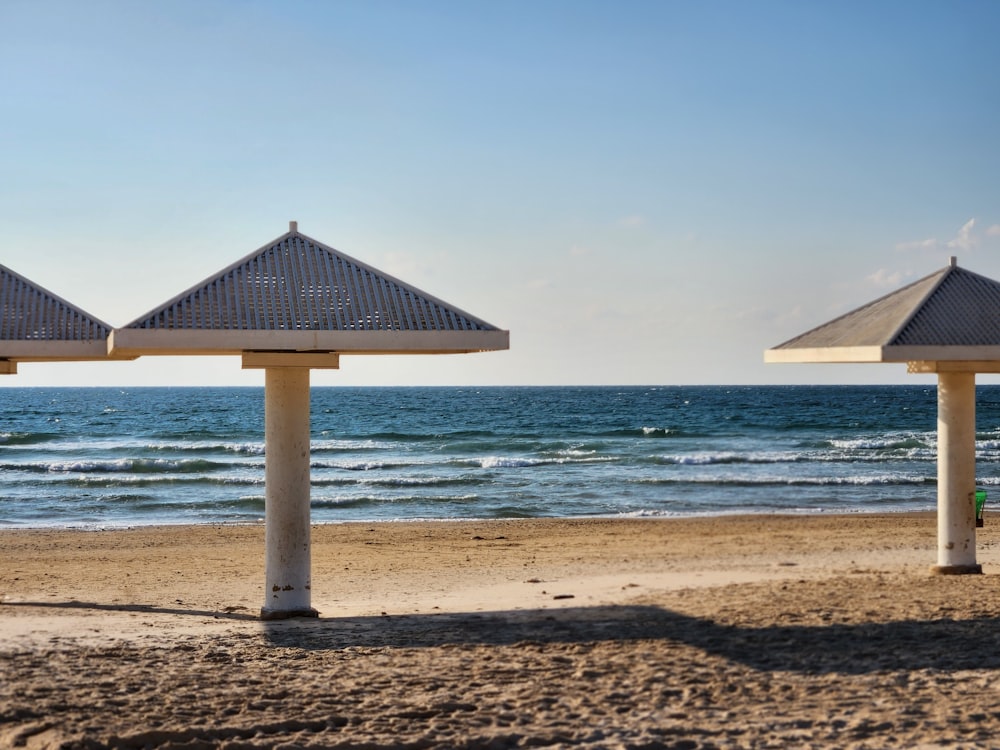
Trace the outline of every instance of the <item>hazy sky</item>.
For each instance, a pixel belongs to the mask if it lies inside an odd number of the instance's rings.
[[[512,332],[510,352],[436,357],[343,357],[340,371],[314,374],[315,384],[453,384],[922,382],[899,365],[764,365],[763,350],[946,265],[951,254],[968,269],[1000,279],[1000,3],[988,1],[673,2],[669,0],[389,1],[206,0],[147,2],[0,0],[0,262],[113,325],[123,325],[285,232],[293,218],[304,233]],[[149,358],[133,363],[26,365],[1,384],[261,384],[264,377],[231,358]]]

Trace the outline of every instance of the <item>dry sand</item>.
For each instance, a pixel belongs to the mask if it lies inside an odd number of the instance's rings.
[[[263,529],[258,526],[213,526],[94,531],[0,531],[0,748],[424,748],[995,747],[1000,745],[1000,576],[1000,533],[988,520],[978,539],[986,576],[929,576],[935,557],[935,523],[932,514],[882,516],[737,517],[675,520],[563,520],[325,525],[313,530],[313,603],[322,618],[261,623],[256,617],[263,602]]]

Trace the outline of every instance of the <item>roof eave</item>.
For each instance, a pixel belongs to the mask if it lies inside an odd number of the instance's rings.
[[[764,362],[769,363],[905,363],[919,361],[952,362],[956,361],[975,362],[1000,361],[1000,346],[989,345],[979,346],[875,346],[796,348],[777,348],[766,350],[764,354]]]
[[[44,340],[18,340],[0,341],[0,359],[41,362],[48,361],[78,361],[105,360],[109,358],[107,341],[103,339],[80,341],[53,339]]]
[[[502,330],[446,331],[304,331],[125,329],[113,330],[108,341],[108,355],[115,357],[158,355],[236,355],[248,351],[293,352],[335,352],[347,354],[430,354],[465,353],[509,349],[509,332]]]
[[[885,347],[886,355],[884,361],[891,362],[936,361],[940,362],[971,361],[985,362],[990,361],[1000,361],[1000,345],[940,345],[938,346],[897,346]]]
[[[764,362],[769,363],[876,363],[885,361],[884,354],[885,348],[881,346],[847,346],[843,347],[777,348],[769,349],[764,352]]]

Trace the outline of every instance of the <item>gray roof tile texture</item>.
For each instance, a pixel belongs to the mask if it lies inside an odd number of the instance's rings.
[[[160,308],[126,326],[135,329],[172,329],[302,331],[450,331],[497,330],[495,327],[299,233],[293,231],[175,298]]]
[[[0,266],[0,341],[60,341],[87,342],[107,339],[110,329],[106,324],[5,267]]]
[[[1000,346],[1000,283],[952,265],[779,345],[774,349],[880,346]]]

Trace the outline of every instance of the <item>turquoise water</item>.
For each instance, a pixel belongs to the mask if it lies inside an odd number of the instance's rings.
[[[661,387],[312,388],[312,500],[314,521],[572,516],[647,516],[740,512],[894,511],[934,508],[936,489],[936,394],[929,386]],[[173,523],[247,522],[261,519],[264,511],[263,390],[255,388],[0,388],[0,527],[67,526],[97,527]],[[979,388],[977,440],[979,483],[988,489],[1000,483],[1000,386]]]

